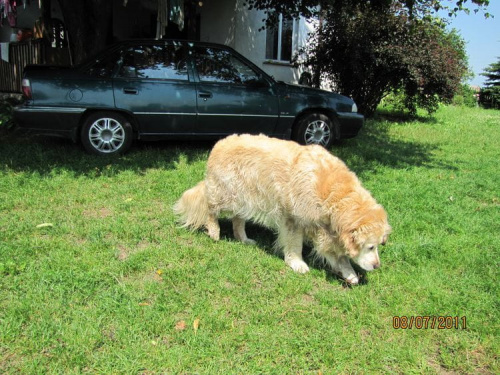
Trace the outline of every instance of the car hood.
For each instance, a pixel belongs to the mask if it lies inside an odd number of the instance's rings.
[[[312,87],[286,83],[282,82],[278,82],[278,84],[285,95],[294,96],[306,96],[312,98],[320,98],[324,101],[328,102],[330,107],[340,112],[351,112],[354,104],[355,104],[354,100],[350,98],[340,94],[334,92]]]

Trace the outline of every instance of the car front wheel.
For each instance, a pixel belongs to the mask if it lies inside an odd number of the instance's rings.
[[[301,118],[298,122],[292,134],[293,139],[299,143],[304,145],[317,144],[326,148],[330,147],[335,139],[335,131],[336,133],[335,125],[329,117],[320,113],[310,113]]]
[[[132,129],[130,124],[125,117],[116,113],[101,112],[92,114],[86,119],[82,127],[81,137],[82,143],[87,152],[98,155],[109,155],[122,154],[130,148],[132,141]]]

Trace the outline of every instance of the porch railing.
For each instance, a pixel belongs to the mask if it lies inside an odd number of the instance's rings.
[[[16,73],[14,67],[14,65],[10,63],[0,59],[0,92],[12,93],[16,93],[20,91],[20,86],[16,79]]]
[[[42,64],[46,63],[47,48],[44,40],[43,39],[24,42],[12,43],[9,46],[9,62],[0,59],[0,92],[17,93],[21,92],[21,88],[22,74],[24,67],[30,64]]]

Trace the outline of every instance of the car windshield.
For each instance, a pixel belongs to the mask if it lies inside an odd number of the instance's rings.
[[[201,82],[211,82],[235,84],[246,85],[254,85],[258,83],[266,84],[262,74],[228,51],[226,50],[210,47],[197,47],[195,50],[195,62],[199,77]]]

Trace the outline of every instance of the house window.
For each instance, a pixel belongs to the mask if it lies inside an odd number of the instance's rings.
[[[267,28],[266,39],[266,59],[290,62],[292,58],[294,26],[294,19],[280,15],[279,17],[279,21],[273,28]]]

